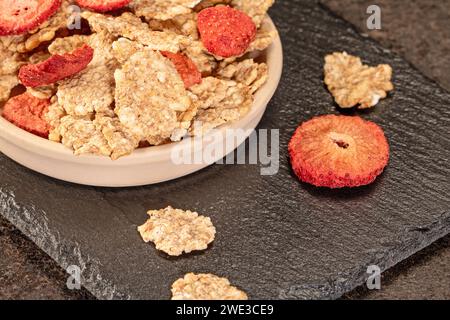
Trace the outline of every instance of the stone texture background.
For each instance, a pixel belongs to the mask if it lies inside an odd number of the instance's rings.
[[[399,54],[427,76],[436,81],[443,87],[450,91],[450,0],[321,0],[322,4],[338,15],[350,22],[363,34],[367,34],[378,41],[386,48],[391,49]],[[372,31],[367,29],[367,16],[366,11],[369,5],[379,5],[382,13],[382,29]]]
[[[382,7],[383,31],[368,32],[386,47],[398,52],[427,76],[437,81],[442,87],[450,89],[450,72],[449,68],[450,32],[448,25],[450,14],[450,1],[445,0],[387,1],[325,0],[323,3],[352,23],[362,32],[366,33],[365,27],[366,9],[369,4],[378,4]],[[0,219],[0,299],[93,299],[91,295],[84,290],[73,292],[67,290],[65,285],[67,277],[61,268],[18,231],[2,218]],[[393,268],[383,275],[382,291],[368,292],[362,287],[347,295],[346,298],[355,299],[363,298],[374,299],[384,298],[399,299],[409,298],[450,299],[450,235]]]
[[[444,88],[450,91],[450,0],[321,0],[321,3],[335,14],[352,23],[361,34],[366,34],[380,42],[384,47],[392,50],[400,55],[428,77],[434,80]],[[383,274],[383,290],[369,292],[362,287],[345,296],[350,299],[450,299],[450,235]],[[368,30],[366,9],[373,4],[380,6],[382,15],[382,30]]]

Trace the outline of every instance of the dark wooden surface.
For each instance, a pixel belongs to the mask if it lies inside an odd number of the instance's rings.
[[[448,224],[448,204],[441,194],[448,194],[448,184],[434,191],[436,182],[448,182],[448,163],[442,162],[449,157],[445,150],[438,150],[449,141],[444,137],[433,137],[436,149],[425,153],[437,160],[437,164],[411,171],[411,165],[420,163],[425,155],[403,154],[400,146],[403,141],[398,128],[391,128],[394,118],[407,120],[412,111],[417,111],[421,121],[431,121],[434,127],[448,125],[448,113],[439,114],[440,120],[427,113],[420,117],[420,106],[428,95],[436,95],[428,105],[435,112],[438,104],[449,105],[449,96],[412,70],[399,59],[382,51],[372,42],[359,38],[343,23],[331,18],[314,4],[299,1],[281,2],[272,12],[286,43],[286,71],[284,83],[261,126],[282,128],[282,143],[285,144],[296,123],[314,114],[336,112],[328,95],[320,83],[321,57],[329,50],[342,50],[351,48],[372,63],[391,62],[399,75],[395,81],[398,89],[394,96],[380,105],[377,112],[363,115],[382,124],[393,137],[394,150],[407,161],[404,165],[395,159],[386,173],[375,185],[352,194],[317,191],[295,181],[290,173],[286,159],[282,159],[282,172],[273,180],[261,181],[255,168],[232,168],[214,167],[188,179],[160,186],[119,191],[93,189],[66,185],[29,172],[2,158],[2,173],[6,175],[6,185],[2,185],[3,192],[14,192],[14,202],[21,213],[21,228],[30,227],[29,217],[23,215],[23,209],[30,211],[30,204],[46,213],[34,215],[44,218],[45,224],[37,218],[33,223],[47,232],[47,236],[57,236],[49,242],[34,238],[63,264],[75,256],[80,257],[78,250],[73,254],[70,244],[77,243],[79,234],[69,228],[60,233],[62,224],[74,223],[73,228],[81,227],[80,222],[99,223],[109,215],[112,220],[102,227],[123,229],[131,247],[114,252],[111,248],[116,244],[107,233],[88,239],[79,247],[83,256],[89,254],[87,269],[103,276],[103,287],[92,290],[109,294],[114,283],[122,283],[114,289],[116,294],[154,297],[154,293],[167,297],[171,280],[186,271],[201,269],[226,275],[249,292],[252,297],[273,297],[276,289],[296,288],[295,294],[300,297],[335,296],[361,282],[362,271],[373,257],[383,267],[431,242],[439,231]],[[222,237],[207,254],[169,262],[156,254],[151,247],[141,245],[133,235],[135,225],[145,219],[145,209],[169,203],[209,212],[222,230]],[[23,297],[88,298],[86,293],[72,295],[64,289],[65,277],[57,267],[41,267],[39,260],[47,261],[43,254],[34,261],[34,247],[29,251],[16,231],[3,223],[1,230],[2,245],[11,261],[0,266],[8,270],[10,276],[0,277],[0,285],[5,282],[11,297]],[[132,249],[131,258],[140,252],[155,268],[160,263],[165,266],[154,278],[145,280],[159,282],[157,290],[136,294],[135,288],[123,284],[124,276],[111,274],[111,268],[120,273],[116,267],[104,267],[113,261],[103,260],[98,268],[96,257],[89,255],[102,248],[118,259],[131,259],[125,253]],[[287,254],[283,284],[278,274],[263,272],[258,279],[251,279],[250,270],[255,268],[254,262],[271,263],[267,249],[275,249],[275,244],[288,251],[278,250],[280,255]],[[63,206],[75,195],[76,200],[70,211],[38,200],[38,191],[22,191],[13,184],[22,178],[27,179],[31,188],[42,189],[44,194],[53,193]],[[355,233],[369,243],[371,255],[361,254],[361,247],[335,254],[332,249],[348,240],[349,233]],[[313,226],[326,229],[339,242],[325,241],[319,234],[312,247],[300,242],[314,235]],[[194,183],[209,186],[211,194],[197,201],[193,194],[180,196],[184,189],[190,190]],[[299,233],[298,243],[264,243],[265,248],[258,247],[260,239],[289,241],[279,234],[286,231]],[[226,183],[238,183],[239,189],[224,196],[222,187],[210,187],[218,179]],[[430,131],[424,123],[402,121],[403,133],[418,130]],[[251,229],[248,235],[238,236],[236,222],[243,218],[249,219]],[[404,184],[412,188],[394,199],[400,204],[400,213],[396,204],[384,204],[395,192],[402,193]],[[351,222],[348,209],[365,209],[355,218],[362,218],[356,223]],[[376,224],[381,227],[372,234],[359,233],[362,227]],[[298,193],[295,198],[276,198],[280,187],[289,194]],[[319,262],[323,267],[304,277],[305,267],[311,268]],[[425,147],[426,139],[418,137],[412,151],[420,150],[419,146]],[[108,211],[90,219],[95,210],[99,210],[102,204],[107,204]],[[438,247],[428,253],[432,257],[443,258]],[[25,280],[13,281],[18,274],[29,281],[29,286],[20,287]],[[30,288],[45,292],[40,295],[24,294]],[[269,228],[272,235],[258,230],[256,226]],[[26,232],[32,237],[41,237],[30,228]],[[250,175],[248,183],[239,182],[243,175]],[[92,250],[85,245],[91,240],[97,247]],[[276,116],[285,117],[282,124],[273,120]],[[83,199],[88,199],[88,210],[81,205]],[[419,197],[414,191],[423,189],[426,193]],[[234,248],[234,241],[241,246],[247,244],[248,248]],[[351,260],[344,257],[345,252],[354,254]],[[259,249],[254,256],[241,256]],[[225,261],[234,261],[235,264],[221,266]],[[345,280],[336,284],[336,275]],[[268,201],[258,206],[254,200]],[[193,193],[199,193],[201,187],[194,187]],[[415,201],[428,201],[427,207]],[[62,219],[69,211],[71,219]],[[330,289],[330,281],[338,286]],[[318,27],[312,21],[324,23]],[[316,212],[302,206],[321,210]],[[381,223],[386,218],[392,223]],[[151,283],[141,285],[148,289]],[[422,187],[429,179],[431,184]],[[13,220],[18,216],[7,215]],[[440,245],[448,247],[448,241]],[[139,270],[135,276],[143,276]],[[303,34],[296,34],[301,29]]]

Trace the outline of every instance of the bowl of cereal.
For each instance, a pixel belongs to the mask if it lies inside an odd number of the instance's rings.
[[[44,24],[25,34],[12,32],[6,35],[0,24],[0,49],[5,63],[0,70],[0,100],[2,108],[0,120],[0,151],[20,164],[42,174],[65,181],[92,186],[123,187],[153,184],[180,178],[209,166],[233,151],[246,140],[259,123],[280,81],[283,63],[282,45],[277,30],[271,19],[265,14],[268,8],[250,10],[247,3],[236,1],[237,6],[210,6],[205,1],[194,1],[183,11],[166,9],[166,15],[132,3],[119,12],[107,13],[94,8],[83,8],[78,15],[68,8],[72,1],[62,1]],[[36,34],[46,34],[45,40],[36,45]],[[235,27],[225,29],[221,26],[230,24]],[[53,32],[52,37],[48,37],[49,27]],[[79,29],[69,27],[77,25],[78,18]]]

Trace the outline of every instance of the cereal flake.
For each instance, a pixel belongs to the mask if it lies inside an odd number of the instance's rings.
[[[76,117],[69,115],[60,119],[59,127],[56,129],[61,137],[61,142],[67,147],[73,149],[75,155],[90,154],[109,156],[111,155],[111,150],[105,137],[96,127],[93,122],[89,117]]]
[[[194,7],[202,1],[200,0],[134,0],[130,5],[131,9],[134,11],[137,16],[141,16],[147,19],[168,20],[173,18],[177,16],[191,13]]]
[[[392,68],[385,64],[374,67],[363,65],[359,57],[349,55],[345,52],[343,53],[336,53],[326,56],[325,61],[325,83],[330,91],[333,95],[337,104],[343,108],[351,108],[358,105],[358,109],[363,109],[370,108],[376,105],[381,99],[386,97],[388,92],[395,89],[391,81],[392,75]]]
[[[266,49],[272,44],[274,40],[278,35],[278,34],[277,30],[273,29],[270,23],[268,18],[266,17],[263,21],[261,26],[258,30],[254,41],[252,42],[247,50],[247,54],[256,51],[262,51]]]
[[[0,75],[0,102],[3,102],[9,99],[11,92],[12,89],[19,84],[18,76],[14,75]]]
[[[49,140],[56,142],[61,142],[61,137],[60,128],[61,118],[67,115],[63,107],[59,105],[56,96],[51,98],[51,103],[46,114],[44,116],[45,121],[50,125]]]
[[[112,104],[114,100],[114,71],[107,66],[102,65],[91,66],[79,73],[67,79],[61,81],[59,85],[57,94],[59,102],[64,108],[68,114],[76,116],[84,116],[89,115],[95,112],[113,116]]]
[[[115,37],[124,37],[134,41],[136,41],[154,50],[163,51],[168,51],[176,53],[180,50],[180,46],[190,41],[189,39],[181,35],[171,32],[152,31],[148,25],[132,14],[127,12],[118,17],[114,17],[90,12],[85,12],[81,15],[87,20],[95,32],[108,32]]]
[[[113,55],[112,50],[112,38],[105,33],[99,33],[89,36],[75,36],[58,39],[50,46],[49,50],[54,54],[62,54],[72,51],[85,43],[91,46],[94,50],[94,55],[93,59],[86,69],[71,77],[60,81],[57,94],[59,103],[66,111],[69,115],[80,116],[90,115],[94,112],[101,113],[110,116],[114,116],[112,105],[114,101],[114,72],[118,64]],[[79,92],[83,92],[82,96]]]
[[[174,282],[172,286],[172,300],[248,300],[248,295],[244,292],[231,285],[228,279],[219,277],[212,274],[199,274],[189,273],[182,278]]]
[[[212,77],[208,77],[203,79],[202,83],[191,87],[192,96],[193,102],[198,106],[198,112],[194,119],[190,132],[194,135],[201,135],[214,128],[226,123],[240,119],[247,114],[251,107],[253,102],[253,98],[249,87],[232,80],[228,80]]]
[[[257,27],[259,27],[264,19],[270,7],[274,4],[275,0],[232,0],[232,5],[234,8],[244,12],[252,18]]]
[[[226,79],[233,80],[241,84],[250,88],[250,92],[253,94],[267,81],[268,77],[268,68],[267,64],[263,63],[257,63],[252,59],[247,59],[240,62],[233,63],[226,66],[225,68],[218,70],[217,75],[221,77]]]
[[[169,255],[174,256],[179,256],[185,253],[189,253],[193,251],[205,250],[208,246],[215,239],[216,230],[211,221],[210,218],[202,216],[195,212],[181,210],[168,207],[166,209],[149,211],[148,214],[150,217],[146,223],[137,228],[145,242],[153,242],[158,250],[163,251]]]
[[[113,118],[99,114],[98,113],[93,121],[90,117],[75,117],[70,115],[64,116],[57,121],[57,117],[64,111],[54,105],[45,118],[52,120],[59,126],[51,130],[51,134],[57,142],[58,136],[61,137],[61,142],[66,146],[74,150],[74,155],[91,154],[109,156],[114,160],[129,154],[139,146],[139,139],[125,131],[118,118]]]
[[[158,52],[145,48],[130,57],[115,73],[116,88],[115,93],[115,111],[121,122],[133,135],[137,136],[153,145],[161,144],[170,139],[174,131],[179,129],[178,114],[184,112],[189,109],[191,102],[181,78],[172,63]]]

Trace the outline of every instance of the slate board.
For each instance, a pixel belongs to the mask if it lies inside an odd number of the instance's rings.
[[[227,166],[215,165],[189,177],[155,186],[126,189],[93,188],[60,182],[25,169],[0,154],[0,213],[15,225],[62,266],[79,265],[83,270],[84,286],[100,299],[169,299],[171,283],[188,272],[210,272],[227,277],[255,299],[288,298],[337,298],[364,282],[368,265],[375,264],[385,270],[450,232],[449,159],[450,95],[420,74],[401,59],[380,48],[375,42],[361,37],[346,23],[330,14],[313,1],[305,0],[290,1],[280,0],[270,12],[279,29],[285,48],[285,72],[278,90],[259,128],[280,129],[281,148],[280,173],[274,176],[260,176],[260,166],[244,165]],[[391,144],[392,158],[388,169],[373,185],[352,190],[332,190],[317,189],[297,181],[290,168],[286,150],[288,142],[298,123],[315,115],[339,112],[322,83],[323,56],[327,53],[344,50],[359,55],[372,64],[390,63],[395,71],[395,92],[372,111],[362,113],[363,117],[376,122],[384,128]],[[193,209],[209,215],[219,231],[213,246],[206,252],[173,259],[157,252],[152,245],[143,244],[135,228],[145,221],[147,209],[169,206]]]

